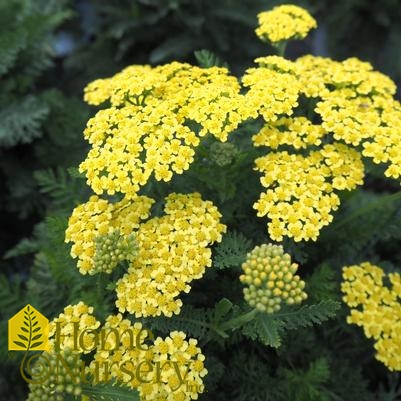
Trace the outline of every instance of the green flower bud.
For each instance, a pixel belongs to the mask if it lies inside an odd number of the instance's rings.
[[[240,281],[246,286],[244,289],[244,298],[249,305],[265,313],[273,313],[279,311],[282,301],[290,305],[302,302],[308,296],[303,291],[305,284],[295,273],[299,265],[291,262],[291,256],[284,253],[282,246],[269,244],[264,244],[256,247],[248,253],[246,261],[241,265],[244,272],[240,277]]]
[[[119,230],[115,230],[107,234],[99,235],[95,240],[95,253],[94,260],[95,272],[100,272],[111,273],[116,266],[121,262],[125,260],[130,261],[134,260],[138,253],[138,247],[133,233],[127,236],[121,235]]]

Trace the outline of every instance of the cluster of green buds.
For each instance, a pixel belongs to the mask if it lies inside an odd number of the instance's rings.
[[[95,272],[111,273],[118,264],[123,261],[131,261],[135,259],[138,253],[138,245],[134,233],[125,236],[121,235],[119,230],[117,229],[108,234],[100,235],[95,238],[95,253],[93,261],[95,268]]]
[[[247,255],[246,261],[241,265],[244,272],[240,277],[240,281],[248,287],[244,287],[244,297],[247,303],[252,307],[266,313],[274,313],[281,309],[281,303],[284,302],[289,305],[298,304],[307,298],[307,294],[303,291],[305,284],[296,273],[298,266],[296,263],[292,263],[290,255],[285,253],[281,245],[264,244],[256,247],[251,251]]]
[[[69,348],[65,348],[58,359],[56,354],[52,354],[45,352],[39,357],[43,360],[37,363],[33,368],[33,375],[41,376],[48,372],[49,374],[46,380],[37,384],[29,384],[30,392],[26,401],[62,401],[70,398],[68,397],[77,397],[81,396],[82,392],[80,377],[80,366],[81,362],[78,354],[73,354]],[[66,366],[67,366],[70,373],[67,372]],[[43,370],[44,364],[47,367]],[[70,376],[72,371],[73,377]]]
[[[232,144],[228,142],[223,143],[221,142],[214,142],[210,147],[210,156],[211,160],[217,164],[218,166],[223,167],[228,165],[232,163],[236,156],[237,156],[238,152],[237,148]]]

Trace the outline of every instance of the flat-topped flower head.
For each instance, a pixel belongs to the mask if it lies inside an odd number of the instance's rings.
[[[66,231],[65,242],[72,242],[71,256],[78,259],[77,266],[81,274],[111,273],[118,263],[124,261],[131,261],[137,256],[137,243],[133,231],[139,227],[140,221],[149,217],[151,207],[155,200],[144,196],[139,196],[130,202],[126,198],[113,204],[95,195],[90,197],[89,201],[76,207],[69,219],[68,226]]]
[[[121,313],[127,311],[137,317],[158,316],[162,314],[166,316],[180,313],[182,302],[178,297],[182,292],[189,293],[191,281],[202,277],[207,267],[212,265],[212,253],[210,247],[213,243],[221,241],[222,235],[226,230],[226,226],[220,223],[221,214],[211,201],[204,201],[199,193],[192,194],[170,194],[166,199],[164,210],[165,214],[159,217],[155,217],[141,224],[136,234],[139,250],[138,255],[129,266],[128,271],[116,284],[117,299],[116,305]]]
[[[293,5],[282,5],[273,8],[271,11],[263,12],[258,15],[259,26],[255,31],[259,38],[270,42],[274,44],[282,41],[286,41],[292,39],[303,39],[306,37],[310,30],[317,27],[316,20],[303,8]]]
[[[117,301],[116,305],[120,312],[127,311],[137,317],[162,315],[169,316],[179,313],[183,302],[178,297],[181,293],[190,291],[190,282],[203,276],[206,268],[212,265],[212,254],[210,246],[216,242],[220,242],[227,227],[219,221],[222,216],[213,202],[203,200],[199,193],[183,194],[172,193],[165,198],[164,216],[150,218],[150,210],[154,200],[145,196],[140,196],[130,200],[124,199],[114,204],[93,195],[89,201],[76,207],[72,213],[66,233],[66,242],[72,242],[71,255],[78,260],[77,266],[82,274],[111,273],[120,262],[126,261],[128,268],[126,273],[116,284]]]
[[[155,67],[145,66],[129,66],[119,73],[110,78],[97,80],[88,85],[85,91],[85,99],[88,103],[98,105],[108,100],[109,104],[88,121],[84,134],[91,145],[87,158],[80,164],[80,171],[86,174],[87,182],[97,195],[121,193],[132,199],[152,176],[158,181],[170,181],[174,174],[181,174],[189,168],[194,159],[195,150],[204,136],[211,135],[221,142],[225,142],[229,134],[248,118],[250,109],[246,103],[237,78],[229,74],[228,69],[220,67],[202,68],[183,63],[174,62],[169,64]]]

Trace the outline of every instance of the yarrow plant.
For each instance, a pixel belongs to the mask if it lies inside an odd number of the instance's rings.
[[[380,164],[386,178],[398,179],[401,174],[401,105],[394,97],[396,88],[390,78],[374,70],[370,64],[353,58],[341,62],[309,55],[291,61],[283,57],[286,42],[291,39],[303,39],[317,24],[307,11],[296,6],[284,5],[260,14],[256,35],[277,47],[280,55],[262,56],[239,78],[232,75],[226,67],[205,67],[176,62],[158,66],[132,65],[109,78],[95,80],[85,88],[84,101],[100,108],[87,124],[83,134],[91,147],[78,169],[93,193],[73,209],[65,233],[65,241],[81,275],[98,280],[94,303],[72,302],[51,324],[51,336],[60,326],[67,363],[72,363],[70,351],[74,346],[73,329],[91,333],[82,337],[83,351],[77,353],[77,360],[86,363],[85,372],[97,378],[92,387],[108,379],[143,400],[184,401],[197,398],[203,391],[208,357],[197,344],[208,350],[209,343],[221,345],[236,330],[235,345],[246,338],[276,348],[280,346],[286,330],[303,328],[320,323],[334,316],[339,304],[330,294],[331,282],[319,289],[313,283],[320,274],[330,282],[332,274],[322,266],[307,279],[303,279],[304,249],[296,243],[321,240],[323,228],[332,222],[344,199],[364,184],[367,173]],[[348,322],[363,326],[367,336],[376,339],[377,358],[392,370],[401,370],[399,336],[400,276],[395,273],[388,276],[392,289],[383,284],[384,273],[379,267],[366,263],[345,268],[342,288],[345,303],[352,309]],[[94,390],[81,383],[57,385],[51,376],[42,386],[43,399],[59,399],[64,394],[88,397]],[[150,368],[141,382],[127,367],[142,361],[165,365],[154,382]],[[96,347],[94,331],[108,329],[116,335],[107,338],[103,347]],[[139,336],[139,346],[133,350],[124,335],[127,331]],[[150,348],[146,336],[147,324],[159,334]],[[267,229],[258,234],[257,218],[267,218]],[[29,401],[38,399],[38,388],[32,385]],[[54,362],[54,337],[47,357]],[[214,288],[212,296],[201,285],[205,281]],[[95,369],[106,364],[109,368],[100,373]],[[286,381],[293,376],[279,369]],[[290,393],[286,399],[302,400]],[[305,375],[313,376],[314,364]],[[221,291],[221,282],[228,289],[227,294]],[[248,395],[244,399],[261,399]]]
[[[394,99],[395,85],[388,77],[374,70],[370,64],[353,58],[340,62],[326,58],[307,56],[291,61],[279,56],[269,56],[256,59],[257,67],[249,68],[239,81],[224,68],[216,67],[205,69],[175,62],[161,67],[132,66],[111,78],[93,82],[85,89],[85,99],[92,104],[99,104],[109,99],[111,106],[98,112],[88,123],[84,134],[93,147],[79,169],[87,175],[88,183],[97,194],[120,192],[132,198],[153,174],[157,181],[171,181],[173,173],[181,174],[191,166],[197,146],[207,133],[223,143],[240,124],[256,120],[263,125],[252,137],[254,145],[270,150],[255,160],[255,169],[262,174],[261,183],[265,190],[254,204],[258,217],[269,217],[268,229],[271,239],[281,242],[285,236],[298,240],[317,240],[322,228],[330,224],[340,204],[340,193],[363,184],[365,172],[364,159],[371,159],[378,164],[386,163],[385,177],[397,178],[401,175],[401,160],[398,153],[401,134],[397,122],[401,115],[400,103]],[[296,36],[296,28],[300,26],[301,38],[313,26],[311,17],[308,23],[294,15],[291,5],[287,16],[294,26],[289,37]],[[286,5],[261,15],[275,19],[275,13],[287,13]],[[303,9],[301,15],[310,15]]]

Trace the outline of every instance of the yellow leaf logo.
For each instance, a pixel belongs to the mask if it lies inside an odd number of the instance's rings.
[[[48,350],[49,346],[48,342],[49,328],[49,322],[47,318],[30,305],[29,304],[21,310],[8,321],[8,350],[21,351],[31,351]]]

